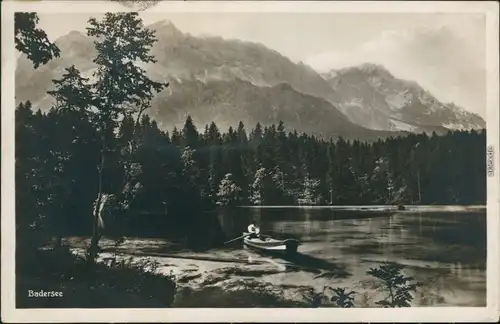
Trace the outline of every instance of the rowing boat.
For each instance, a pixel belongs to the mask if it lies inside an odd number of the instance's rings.
[[[268,252],[291,253],[296,253],[297,249],[300,244],[298,240],[294,239],[278,240],[265,235],[253,236],[249,233],[243,233],[244,236],[243,241],[244,245],[257,250]]]

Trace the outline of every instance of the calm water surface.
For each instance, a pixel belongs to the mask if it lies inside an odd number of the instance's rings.
[[[232,244],[215,246],[205,251],[195,253],[181,250],[174,252],[168,243],[160,239],[129,238],[122,247],[130,252],[154,256],[163,264],[165,271],[170,271],[174,263],[183,263],[187,266],[195,266],[199,272],[205,274],[220,268],[236,267],[242,270],[239,275],[231,274],[230,280],[249,279],[282,287],[312,287],[319,291],[326,285],[334,287],[344,287],[357,292],[358,303],[368,308],[386,295],[379,290],[375,280],[365,273],[371,267],[376,267],[385,261],[393,261],[406,266],[404,272],[425,285],[415,294],[414,306],[486,306],[486,210],[476,208],[444,207],[427,206],[399,212],[373,208],[365,209],[359,208],[240,208],[233,212],[220,211],[205,232],[206,240],[223,235],[227,240],[240,236],[250,223],[258,224],[263,232],[277,238],[295,238],[300,240],[299,253],[294,259],[258,254],[242,247],[241,240]],[[327,272],[330,278],[317,278],[318,274]],[[167,254],[177,253],[181,259],[172,259]],[[205,257],[219,262],[202,261]],[[199,259],[182,259],[192,255]],[[225,303],[224,307],[234,307]],[[220,260],[233,260],[224,263]],[[181,274],[186,271],[178,268]]]
[[[407,272],[426,284],[422,290],[428,294],[415,301],[417,305],[432,304],[446,306],[485,306],[486,300],[486,215],[484,211],[471,209],[465,210],[440,211],[448,208],[421,208],[415,211],[389,212],[332,209],[328,208],[250,208],[242,209],[236,213],[219,215],[224,232],[230,237],[237,237],[251,221],[260,225],[262,232],[280,238],[293,237],[298,239],[303,243],[298,249],[303,256],[296,260],[300,265],[339,270],[336,278],[329,279],[328,284],[352,288],[357,287],[369,294],[371,286],[363,281],[368,278],[366,271],[384,261],[394,261],[407,266]],[[297,271],[280,274],[268,279],[276,283],[303,283],[321,286],[325,283],[320,280],[311,280],[311,274],[304,271]],[[427,298],[433,294],[436,298]]]

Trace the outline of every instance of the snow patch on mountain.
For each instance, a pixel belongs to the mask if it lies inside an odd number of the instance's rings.
[[[391,93],[387,94],[386,99],[387,104],[388,104],[392,111],[396,112],[403,108],[407,102],[411,100],[413,96],[412,95],[408,90],[404,90],[406,91],[395,93]]]
[[[421,87],[415,81],[402,80],[395,77],[383,66],[375,64],[366,63],[359,66],[351,67],[330,71],[321,75],[329,82],[335,94],[334,102],[350,120],[363,126],[374,129],[385,130],[408,128],[400,123],[407,123],[414,126],[418,129],[420,124],[424,129],[428,126],[435,127],[445,127],[449,129],[478,129],[486,127],[482,118],[453,104],[446,104],[439,101],[430,93]],[[396,124],[392,118],[399,120]]]
[[[416,127],[412,125],[394,119],[390,119],[390,123],[393,131],[398,131],[417,132],[419,129]]]
[[[353,98],[349,101],[345,101],[347,102],[342,103],[342,106],[346,108],[351,107],[357,107],[361,109],[363,109],[364,105],[363,104],[363,99],[361,98]]]

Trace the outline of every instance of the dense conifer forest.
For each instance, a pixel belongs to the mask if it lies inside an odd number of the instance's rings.
[[[248,131],[242,123],[223,132],[213,122],[200,132],[188,116],[183,128],[165,132],[146,114],[136,124],[131,117],[121,120],[114,135],[109,139],[103,175],[103,190],[107,199],[119,202],[107,212],[115,222],[117,217],[143,217],[147,221],[147,214],[162,214],[176,223],[178,230],[189,227],[201,215],[215,208],[245,205],[368,205],[399,204],[484,204],[486,195],[485,172],[485,131],[465,131],[450,132],[444,136],[420,134],[387,139],[369,143],[339,139],[328,140],[286,131],[284,123],[263,128],[259,123]],[[36,111],[28,101],[16,108],[16,163],[18,215],[30,223],[41,210],[44,217],[55,228],[79,230],[90,228],[92,210],[99,178],[95,168],[99,164],[100,148],[90,121],[81,117],[77,111],[52,110],[46,114]],[[135,142],[136,148],[131,156],[127,147]]]

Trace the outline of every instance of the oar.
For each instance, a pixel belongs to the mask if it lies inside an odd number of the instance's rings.
[[[240,239],[245,238],[243,237],[248,236],[251,234],[245,234],[241,236],[226,242],[223,244],[227,244],[237,240]]]

